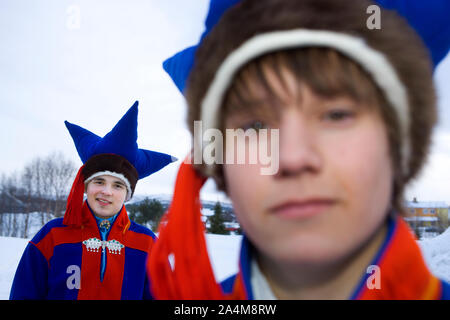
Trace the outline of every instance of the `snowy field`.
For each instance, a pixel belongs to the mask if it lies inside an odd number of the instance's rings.
[[[28,242],[27,239],[7,237],[0,237],[0,252],[1,257],[0,262],[0,299],[4,300],[9,298],[9,293],[13,279],[18,263],[25,248]]]
[[[207,244],[216,278],[220,281],[235,273],[238,268],[238,260],[241,236],[207,235]],[[0,237],[0,299],[4,300],[9,298],[9,292],[17,265],[28,241],[27,239],[14,238],[10,237]],[[446,232],[434,238],[418,242],[424,253],[425,259],[431,270],[438,276],[450,282],[450,227]]]
[[[445,232],[438,236],[433,238],[419,241],[419,244],[422,249],[425,259],[429,267],[433,272],[437,276],[450,282],[450,227]]]

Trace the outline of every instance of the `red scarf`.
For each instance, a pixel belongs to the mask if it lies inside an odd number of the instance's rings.
[[[68,197],[66,207],[66,211],[64,217],[63,224],[70,226],[80,226],[82,223],[82,215],[80,214],[82,211],[84,192],[85,188],[84,181],[85,178],[82,172],[84,168],[84,165],[80,167],[76,177],[72,185],[71,190]]]
[[[172,202],[160,225],[159,236],[151,252],[148,267],[152,288],[152,292],[157,299],[224,299],[220,285],[216,282],[207,251],[204,233],[204,226],[201,220],[199,192],[206,179],[199,177],[191,165],[184,161],[179,169]]]

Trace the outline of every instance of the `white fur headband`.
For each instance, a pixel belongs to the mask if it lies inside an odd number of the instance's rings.
[[[410,121],[407,91],[405,87],[398,77],[394,68],[382,53],[370,47],[360,38],[339,32],[301,29],[295,29],[286,31],[278,31],[260,34],[248,40],[230,54],[219,67],[211,84],[205,95],[201,105],[200,116],[204,130],[219,127],[219,110],[226,92],[229,87],[234,76],[246,63],[262,55],[282,49],[289,49],[305,47],[324,47],[331,48],[343,54],[356,62],[371,75],[374,81],[383,92],[396,113],[399,121],[402,145],[401,153],[403,173],[407,174],[409,170],[407,163],[410,157],[411,144],[409,134]],[[201,136],[195,142],[198,147],[202,145]],[[212,165],[208,165],[208,173],[212,173]]]
[[[89,177],[84,181],[85,185],[86,185],[95,178],[100,176],[103,175],[107,175],[112,176],[119,179],[125,183],[127,191],[127,195],[125,201],[129,201],[131,198],[132,194],[131,185],[129,181],[123,174],[119,173],[113,172],[106,170],[107,171],[102,171],[94,173],[94,174]]]

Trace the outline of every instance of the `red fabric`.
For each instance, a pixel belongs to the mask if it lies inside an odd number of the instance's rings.
[[[82,245],[81,284],[78,294],[78,300],[121,300],[121,294],[124,271],[125,259],[125,249],[123,248],[120,254],[107,254],[107,266],[105,272],[103,281],[100,281],[100,273],[101,249],[97,252],[92,252],[87,250],[85,245]],[[85,202],[80,213],[83,218],[83,225],[81,228],[81,239],[86,240],[92,238],[101,238],[95,219]],[[118,241],[128,247],[124,234],[124,229],[129,219],[124,205],[111,229],[108,236],[109,240],[113,239]]]
[[[97,252],[88,251],[85,245],[81,244],[82,249],[81,264],[81,283],[77,298],[80,300],[116,300],[121,299],[125,268],[125,248],[131,248],[148,253],[151,249],[153,244],[152,238],[148,235],[129,230],[130,222],[125,206],[123,206],[112,227],[108,236],[108,240],[117,240],[125,246],[122,250],[120,254],[107,254],[107,266],[105,272],[103,281],[100,281],[101,253],[101,249]],[[50,267],[50,260],[53,256],[55,247],[69,243],[80,243],[84,240],[92,238],[101,238],[96,221],[86,202],[84,202],[81,211],[77,214],[82,222],[81,226],[58,227],[52,228],[50,232],[42,239],[37,243],[30,242],[39,249],[46,259]]]
[[[201,220],[199,192],[206,179],[198,176],[193,167],[185,161],[181,164],[176,181],[173,200],[160,225],[159,238],[155,243],[149,258],[148,269],[152,287],[152,293],[156,299],[226,299],[219,284],[216,282],[207,251],[204,233],[204,226]],[[173,270],[168,260],[174,260]]]
[[[82,173],[84,165],[80,167],[80,168],[74,181],[69,195],[67,201],[66,210],[63,221],[63,224],[68,225],[77,226],[81,226],[82,221],[81,212],[82,207],[83,203],[84,189],[85,189],[84,182],[85,178]]]
[[[146,234],[136,232],[129,230],[125,232],[124,233],[124,239],[127,248],[130,248],[146,252],[151,252],[153,244],[153,241],[148,241],[149,236]]]
[[[62,244],[71,243],[76,243],[80,242],[81,236],[81,228],[70,229],[71,231],[67,233],[67,228],[63,228],[52,228],[50,232],[42,239],[38,243],[30,242],[38,248],[41,252],[47,261],[48,262],[53,255],[54,247]]]
[[[419,247],[417,244],[411,231],[404,220],[400,216],[397,220],[396,230],[390,242],[377,263],[381,271],[381,278],[380,289],[369,289],[368,286],[364,286],[356,299],[367,300],[382,300],[386,299],[393,300],[418,300],[439,299],[442,291],[440,280],[433,275],[431,273],[426,265]]]

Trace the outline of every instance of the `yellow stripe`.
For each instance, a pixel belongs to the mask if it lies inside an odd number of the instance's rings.
[[[421,298],[423,300],[429,300],[438,299],[441,289],[441,283],[439,279],[433,276],[429,278],[431,279],[430,280]]]
[[[125,233],[128,229],[131,223],[131,221],[129,220],[123,231],[123,234],[125,234]]]

